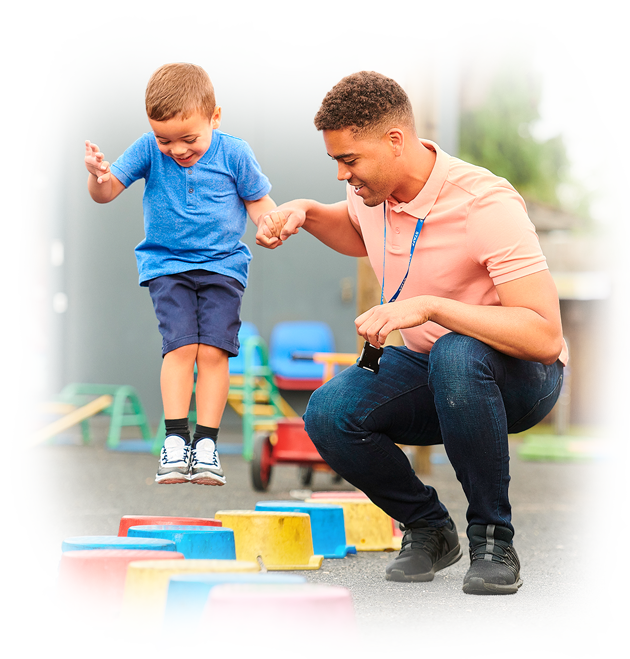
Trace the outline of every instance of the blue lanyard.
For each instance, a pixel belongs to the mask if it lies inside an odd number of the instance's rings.
[[[412,259],[416,244],[423,226],[426,217],[418,220],[411,244],[409,263],[406,273],[398,289],[389,301],[390,303],[396,300],[402,290],[408,276]],[[383,262],[382,293],[381,291],[381,305],[384,301],[385,271],[386,241],[386,235],[387,217],[386,215],[387,201],[385,201],[383,206],[384,218],[384,239]]]

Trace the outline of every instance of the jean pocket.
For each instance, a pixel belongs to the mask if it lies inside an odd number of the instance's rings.
[[[522,432],[532,427],[538,423],[550,413],[557,401],[560,394],[563,381],[563,373],[561,370],[557,383],[551,392],[536,402],[529,412],[516,422],[507,428],[509,433],[517,433]]]

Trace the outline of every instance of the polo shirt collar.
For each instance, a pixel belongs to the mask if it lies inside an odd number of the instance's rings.
[[[421,143],[426,147],[436,153],[436,160],[428,180],[417,196],[409,202],[401,203],[390,197],[388,200],[391,210],[395,212],[403,212],[416,218],[424,218],[428,215],[436,201],[447,177],[449,169],[449,157],[445,152],[441,150],[437,144],[429,140],[421,139]]]
[[[206,152],[199,160],[197,164],[201,163],[204,164],[209,163],[213,159],[216,152],[218,148],[220,139],[221,133],[218,129],[213,129],[213,132],[210,146]]]

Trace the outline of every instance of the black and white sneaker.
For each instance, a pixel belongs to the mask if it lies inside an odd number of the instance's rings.
[[[224,485],[226,481],[221,465],[215,442],[210,438],[205,438],[197,441],[192,452],[192,462],[189,481],[195,484],[218,486]]]
[[[165,438],[163,447],[160,454],[160,459],[155,481],[160,484],[172,484],[185,483],[189,481],[190,459],[191,454],[190,447],[181,436],[175,435],[170,435]]]
[[[468,594],[514,594],[523,583],[520,577],[520,563],[512,543],[513,533],[509,528],[493,525],[472,525],[468,528],[467,533],[470,543],[470,555],[471,565],[464,578],[463,591]]]

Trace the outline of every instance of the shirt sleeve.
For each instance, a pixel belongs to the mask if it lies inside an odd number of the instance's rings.
[[[497,186],[476,199],[470,209],[467,222],[467,245],[469,256],[475,261],[485,266],[495,285],[505,283],[547,269],[546,260],[542,252],[534,226],[527,214],[524,202],[518,193],[511,188]]]
[[[249,201],[255,201],[263,197],[271,191],[271,185],[268,178],[264,175],[260,166],[257,161],[251,148],[247,143],[243,141],[241,153],[239,160],[238,170],[238,174],[236,182],[238,195],[241,199]]]
[[[112,173],[125,187],[129,187],[133,182],[141,178],[147,178],[150,169],[151,155],[151,145],[150,140],[155,140],[153,133],[146,133],[133,143],[111,166]]]

